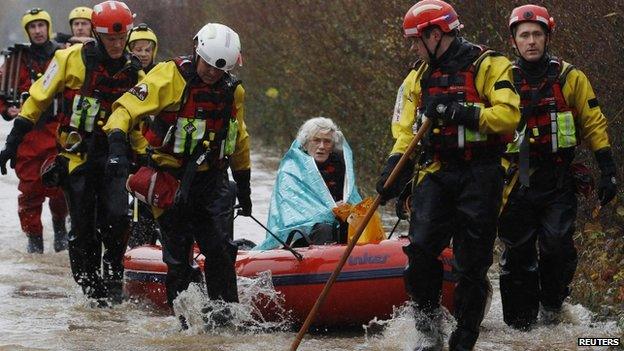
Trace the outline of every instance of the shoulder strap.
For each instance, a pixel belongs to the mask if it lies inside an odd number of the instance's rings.
[[[172,59],[176,65],[180,73],[187,82],[187,83],[194,78],[196,74],[195,70],[195,66],[193,60],[191,56],[180,56]]]
[[[513,83],[514,87],[518,93],[521,91],[522,82],[523,80],[522,71],[520,67],[517,64],[513,63],[511,69],[512,69]]]
[[[172,59],[176,66],[186,83],[183,91],[180,103],[180,110],[177,112],[181,112],[185,103],[188,98],[188,94],[190,89],[190,83],[195,79],[196,75],[195,66],[191,56],[179,56]]]
[[[552,86],[558,79],[562,68],[562,64],[561,63],[558,59],[554,58],[553,58],[549,61],[548,66],[549,64],[546,74],[546,84]]]
[[[413,70],[419,70],[425,63],[425,62],[419,59],[418,59],[409,66],[409,70],[408,70],[407,74]]]
[[[571,64],[562,62],[561,60],[561,71],[558,76],[559,82],[562,87],[565,85],[567,78],[568,74],[573,70],[577,68]]]
[[[233,75],[226,73],[226,77],[224,77],[224,84],[228,93],[228,99],[231,99],[231,102],[235,101],[234,100],[234,95],[237,88],[241,83],[242,85],[242,81],[238,79]]]
[[[474,72],[478,72],[479,69],[481,64],[486,57],[493,56],[501,56],[501,54],[493,50],[484,47],[478,46],[482,51],[475,61],[474,60],[472,64],[474,67]]]
[[[24,59],[28,73],[29,76],[31,80],[31,82],[34,82],[37,78],[37,74],[34,69],[33,67],[33,63],[32,54],[30,51],[29,54],[24,57]]]
[[[83,98],[88,92],[90,88],[91,83],[91,79],[93,71],[98,67],[99,61],[98,49],[96,41],[89,41],[84,43],[81,51],[81,55],[83,62],[85,66],[85,75],[83,83],[81,87],[80,93]]]

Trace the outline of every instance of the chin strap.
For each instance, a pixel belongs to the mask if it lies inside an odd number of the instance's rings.
[[[422,35],[420,38],[424,46],[427,51],[429,58],[429,64],[433,66],[437,63],[437,51],[438,51],[441,44],[441,39],[437,42],[436,46],[433,52],[429,50],[429,49],[425,42],[424,41]]]

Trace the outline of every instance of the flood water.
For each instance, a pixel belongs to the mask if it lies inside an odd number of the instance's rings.
[[[287,350],[297,331],[266,326],[245,331],[228,328],[209,331],[194,327],[181,333],[177,318],[162,313],[132,300],[110,308],[96,308],[84,298],[80,290],[71,277],[67,252],[54,253],[52,249],[51,219],[48,210],[44,211],[45,255],[32,255],[25,253],[26,238],[21,232],[16,211],[17,195],[17,179],[13,173],[0,179],[0,350],[204,350]],[[495,265],[490,271],[494,290],[492,305],[483,325],[476,350],[593,350],[588,347],[577,347],[577,337],[622,337],[614,321],[596,321],[587,309],[579,305],[566,305],[563,324],[555,326],[538,326],[530,332],[513,331],[503,323]],[[395,318],[381,323],[384,327],[381,332],[365,334],[364,329],[346,332],[316,332],[306,337],[299,350],[412,350],[418,341],[408,309],[399,309]],[[264,223],[278,159],[257,153],[253,157],[252,185],[255,217]],[[260,227],[248,218],[237,218],[236,223],[236,238],[244,237],[255,242],[260,242],[264,235]],[[189,311],[201,307],[201,301],[196,292],[190,291],[186,301]],[[241,295],[254,294],[254,282],[241,277]],[[8,130],[7,124],[3,122],[1,137],[2,141]],[[453,323],[450,319],[446,326],[446,333],[450,332]]]

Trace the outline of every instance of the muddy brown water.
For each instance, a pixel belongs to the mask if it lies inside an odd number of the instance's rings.
[[[147,350],[166,351],[189,350],[287,350],[297,331],[260,325],[251,331],[234,328],[222,328],[207,331],[200,327],[181,332],[176,318],[154,310],[136,301],[127,301],[112,308],[95,308],[84,297],[71,277],[67,252],[54,253],[52,249],[51,221],[48,210],[44,209],[45,255],[32,255],[25,253],[25,238],[21,232],[16,212],[17,194],[17,180],[12,172],[9,176],[0,177],[0,350]],[[483,324],[481,336],[476,346],[477,350],[593,350],[588,347],[577,347],[577,337],[622,337],[615,321],[595,321],[591,313],[581,305],[565,305],[564,323],[556,326],[539,325],[530,332],[513,331],[503,323],[496,277],[496,266],[490,271],[494,289],[491,308]],[[395,318],[377,323],[377,328],[345,331],[318,331],[305,337],[299,350],[412,350],[418,342],[410,309],[398,308]],[[254,215],[262,221],[266,221],[267,209],[278,161],[275,157],[254,153],[252,174]],[[259,243],[264,235],[261,229],[248,218],[237,218],[236,223],[236,237],[243,237]],[[203,300],[198,291],[187,293],[186,308],[188,313],[198,310]],[[241,282],[241,289],[256,290],[252,282]],[[447,334],[452,330],[453,323],[450,318],[444,327]],[[393,223],[388,212],[384,217],[390,227]],[[2,128],[2,141],[9,127],[5,124]]]

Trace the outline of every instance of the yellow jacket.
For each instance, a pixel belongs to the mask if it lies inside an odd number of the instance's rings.
[[[132,94],[126,93],[113,104],[113,112],[103,129],[109,134],[112,130],[118,129],[127,132],[140,123],[141,116],[156,115],[163,111],[176,111],[180,108],[186,81],[179,71],[174,61],[168,61],[157,64],[145,77],[140,83],[146,87],[146,94],[143,100]],[[245,170],[250,168],[249,136],[244,121],[244,88],[239,84],[235,90],[234,103],[237,111],[236,118],[239,125],[235,151],[230,157],[230,165],[233,170]],[[180,166],[176,158],[172,155],[155,150],[153,160],[160,166],[176,168]],[[199,170],[205,170],[207,166],[203,165]]]
[[[57,50],[46,71],[42,77],[33,83],[29,91],[30,96],[23,105],[21,110],[20,115],[34,123],[38,121],[41,115],[48,107],[58,93],[62,93],[67,89],[77,90],[81,88],[84,81],[86,70],[81,54],[83,44],[77,44],[65,49]],[[73,153],[61,150],[60,154],[69,159],[69,171],[71,172],[77,167],[86,161],[86,155]],[[138,153],[145,153],[146,142],[142,136],[133,135],[133,149]],[[60,145],[65,145],[66,132],[59,132],[57,135],[57,140]],[[144,74],[139,70],[139,80]]]
[[[490,103],[490,107],[484,108],[480,110],[479,132],[487,134],[509,134],[513,133],[520,119],[520,112],[519,107],[520,99],[515,90],[507,87],[512,87],[513,78],[511,68],[511,62],[503,56],[486,56],[481,62],[475,75],[475,85],[480,97]],[[421,88],[420,81],[427,68],[427,64],[421,64],[419,68],[412,70],[405,79],[399,90],[392,120],[392,130],[393,136],[396,140],[391,153],[405,153],[414,135],[413,127],[416,121],[416,115],[421,103]],[[504,85],[498,82],[506,82]]]
[[[607,120],[598,104],[595,94],[587,77],[583,72],[573,67],[569,72],[562,88],[562,92],[565,100],[569,107],[576,111],[575,115],[576,123],[580,137],[592,151],[596,151],[606,147],[610,147],[609,137],[607,131]],[[570,64],[564,61],[562,72],[566,70]]]
[[[86,70],[81,55],[82,44],[78,44],[65,49],[57,50],[44,75],[34,83],[29,90],[30,97],[24,103],[21,110],[20,115],[35,123],[37,122],[41,115],[51,103],[57,93],[61,93],[66,89],[78,89],[82,86]]]
[[[565,84],[561,87],[563,96],[567,105],[574,111],[575,125],[579,136],[593,152],[610,146],[607,130],[607,121],[600,108],[594,92],[590,83],[586,75],[581,71],[573,67],[571,68],[569,63],[563,61],[562,72],[568,71],[565,81]],[[510,194],[517,182],[519,176],[518,172],[514,172],[513,176],[507,182],[503,191],[503,201],[501,207],[502,212]],[[502,158],[502,165],[506,170],[513,165],[507,158]],[[528,173],[532,174],[535,169],[531,168]]]

